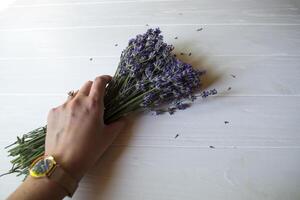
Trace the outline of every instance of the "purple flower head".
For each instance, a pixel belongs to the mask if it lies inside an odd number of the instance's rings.
[[[212,89],[212,90],[203,91],[201,94],[202,98],[205,98],[211,95],[213,95],[217,94],[217,90],[216,89]]]
[[[191,104],[187,103],[180,102],[176,104],[176,108],[180,110],[183,110],[191,106],[189,105]]]
[[[172,52],[174,47],[165,43],[159,28],[154,29],[148,29],[146,33],[137,35],[136,37],[130,40],[126,49],[122,53],[119,65],[119,69],[116,76],[127,84],[122,85],[120,91],[128,91],[123,93],[125,99],[129,92],[135,92],[136,97],[142,95],[142,101],[139,105],[144,108],[159,106],[177,100],[186,99],[195,100],[197,97],[193,94],[199,89],[201,83],[200,78],[204,73],[204,71],[195,70],[191,65],[183,62],[176,58]],[[177,109],[185,109],[189,105],[183,104],[179,104],[174,107]],[[209,94],[204,92],[202,96],[208,96],[211,92]]]
[[[159,34],[162,32],[158,28],[154,29],[149,29],[146,33],[142,35],[138,35],[134,38],[129,41],[128,46],[122,53],[120,61],[120,65],[119,76],[126,76],[128,75],[135,78],[139,75],[138,79],[141,79],[144,74],[145,74],[146,70],[149,66],[153,65],[159,68],[161,67],[161,60],[164,60],[158,57],[168,56],[172,48],[163,42],[163,36]],[[151,74],[148,69],[147,73],[148,77]],[[157,61],[157,65],[152,64]]]

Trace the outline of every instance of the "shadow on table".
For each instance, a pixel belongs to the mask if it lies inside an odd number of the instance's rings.
[[[206,72],[204,76],[201,77],[201,83],[202,81],[201,90],[212,89],[216,83],[222,81],[220,80],[224,77],[225,71],[224,67],[223,70],[219,70],[219,66],[214,66],[216,65],[212,62],[214,58],[206,56],[205,57],[205,53],[203,53],[199,50],[191,50],[194,49],[199,49],[193,41],[186,41],[185,39],[184,43],[179,43],[175,46],[177,46],[180,48],[176,48],[175,47],[174,52],[176,55],[176,57],[185,62],[190,64],[196,69],[203,70]]]
[[[131,138],[136,134],[138,134],[135,127],[137,123],[138,125],[139,116],[143,114],[141,113],[137,114],[133,114],[127,118],[127,124],[124,130],[119,135],[111,146],[104,154],[100,159],[96,165],[84,178],[81,182],[79,189],[75,195],[75,199],[81,199],[98,200],[107,199],[108,193],[114,190],[113,182],[116,180],[120,180],[120,178],[116,177],[116,170],[121,170],[123,166],[119,165],[122,155],[126,154],[126,152],[130,143]]]
[[[122,181],[121,177],[117,177],[118,171],[122,170],[122,155],[126,154],[131,139],[135,134],[139,134],[135,130],[139,120],[139,116],[143,113],[133,115],[128,119],[128,123],[125,129],[118,137],[114,143],[106,152],[99,161],[94,169],[90,171],[86,177],[81,181],[79,190],[74,197],[80,199],[98,200],[102,199],[106,199],[114,193],[115,186],[118,184],[114,181]],[[180,52],[175,52],[179,59],[185,62],[192,64],[195,68],[206,71],[206,74],[202,78],[202,90],[208,89],[212,89],[216,83],[222,79],[224,73],[217,72],[204,56],[199,57],[194,55],[189,56],[185,54],[180,56]]]

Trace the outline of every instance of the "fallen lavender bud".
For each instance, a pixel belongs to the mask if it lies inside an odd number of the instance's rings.
[[[216,89],[212,89],[212,90],[203,91],[201,94],[202,98],[205,98],[211,95],[213,95],[217,94],[217,90]]]
[[[171,116],[172,115],[176,112],[176,108],[174,107],[170,107],[168,108],[168,112]]]

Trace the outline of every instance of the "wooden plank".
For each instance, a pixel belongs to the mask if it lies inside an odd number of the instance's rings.
[[[15,0],[14,6],[34,6],[39,5],[37,6],[43,5],[47,6],[53,4],[97,4],[114,3],[119,4],[123,3],[142,2],[171,2],[184,1],[182,0],[91,0],[87,1],[77,0]],[[202,5],[219,5],[220,3],[224,3],[224,7],[229,6],[238,6],[242,4],[247,4],[247,6],[255,7],[259,7],[256,5],[259,5],[263,7],[276,5],[285,6],[293,5],[293,6],[297,5],[298,0],[288,0],[284,1],[280,0],[264,0],[260,1],[256,0],[251,1],[247,0],[240,1],[232,0],[212,0],[208,1],[201,1]],[[192,2],[195,0],[186,0],[186,2]]]
[[[24,6],[15,6],[11,7],[2,13],[0,20],[0,29],[60,28],[71,27],[115,26],[144,26],[147,24],[154,25],[161,24],[165,25],[188,24],[260,24],[266,25],[277,24],[300,24],[300,15],[298,11],[292,3],[283,3],[283,1],[278,1],[274,2],[270,0],[262,4],[257,8],[257,2],[249,0],[239,2],[231,0],[221,1],[190,1],[136,1],[109,3],[79,3],[63,4],[49,2],[44,5],[42,3],[37,5],[22,7]]]
[[[183,1],[181,0],[91,0],[87,1],[77,0],[61,0],[63,1],[55,0],[51,1],[47,0],[16,0],[14,4],[16,6],[39,6],[44,5],[46,6],[54,4],[56,5],[56,4],[60,5],[61,4],[105,4],[114,3],[119,4],[123,3],[140,2],[166,2]]]
[[[244,150],[184,149],[154,148],[112,148],[105,155],[94,170],[82,181],[81,185],[74,198],[79,199],[159,199],[169,200],[174,199],[186,199],[197,200],[203,197],[213,200],[226,199],[256,199],[273,200],[288,199],[297,200],[300,196],[298,189],[300,185],[299,160],[294,159],[300,152],[299,150],[282,149],[274,150],[262,150],[258,149]]]
[[[141,115],[137,121],[130,122],[128,127],[113,144],[117,146],[161,147],[172,148],[170,147],[187,148],[206,148],[211,145],[217,148],[296,148],[300,148],[300,129],[298,125],[300,120],[298,113],[300,106],[300,97],[279,96],[263,97],[251,97],[247,96],[243,97],[231,97],[218,96],[208,98],[204,100],[198,100],[193,104],[191,108],[177,113],[173,115],[166,114],[157,116],[152,113]],[[8,142],[13,141],[16,136],[31,130],[45,124],[47,115],[49,109],[64,102],[66,97],[62,96],[19,96],[14,98],[11,96],[2,96],[0,99],[0,111],[1,131],[6,134],[0,135],[0,140]],[[227,124],[223,123],[226,121],[230,122]],[[173,138],[178,134],[178,138]]]
[[[133,125],[132,130],[125,134],[121,135],[115,143],[115,145],[128,145],[126,142],[133,146],[160,147],[202,148],[206,148],[212,145],[217,148],[269,148],[292,147],[299,148],[300,136],[300,131],[297,125],[300,121],[300,117],[297,115],[300,106],[299,97],[212,97],[200,102],[200,100],[189,109],[171,116],[167,114],[159,116],[146,115],[139,119],[138,123]],[[228,120],[228,124],[224,123]],[[177,134],[179,135],[176,139]]]
[[[257,95],[300,95],[300,89],[298,85],[300,74],[300,70],[299,65],[300,61],[300,57],[278,56],[203,56],[199,57],[193,50],[193,56],[184,55],[179,57],[185,61],[194,65],[194,67],[207,70],[207,74],[203,78],[203,87],[217,88],[222,95],[230,96]],[[0,89],[0,95],[11,95],[26,94],[33,95],[40,94],[51,95],[55,94],[64,95],[69,91],[80,87],[85,81],[94,79],[97,75],[106,74],[114,75],[119,59],[116,57],[105,57],[97,56],[89,57],[85,57],[41,58],[19,59],[7,59],[0,60],[0,85],[4,85]],[[227,91],[230,86],[231,90]]]
[[[106,153],[99,162],[98,166],[91,170],[81,182],[79,187],[73,199],[111,199],[109,200],[122,199],[126,200],[133,199],[143,199],[147,200],[158,199],[169,200],[182,199],[198,200],[200,196],[212,200],[227,199],[247,199],[270,200],[280,200],[285,199],[296,200],[300,198],[300,194],[298,190],[300,186],[299,159],[296,159],[300,153],[300,149],[202,149],[166,148],[112,147]],[[0,198],[4,199],[20,183],[20,179],[13,176],[8,176],[0,179],[1,191]],[[1,171],[3,170],[7,163],[2,163]]]
[[[122,5],[120,4],[137,3],[146,3],[150,2],[154,3],[159,2],[169,2],[169,4],[179,2],[196,3],[201,4],[202,8],[221,7],[225,8],[232,7],[242,7],[244,6],[248,8],[254,8],[281,7],[294,7],[292,8],[298,7],[299,4],[297,0],[288,0],[284,1],[280,0],[264,0],[260,1],[256,0],[245,0],[241,1],[231,0],[218,0],[202,1],[198,2],[193,0],[91,0],[87,1],[77,0],[15,0],[14,3],[11,7],[27,7],[50,6],[64,6],[73,5],[98,4],[117,4]],[[224,4],[222,6],[219,4]]]
[[[190,25],[186,26],[161,26],[162,30],[167,42],[174,44],[178,52],[184,51],[185,52],[192,51],[194,54],[206,56],[213,55],[235,55],[239,56],[244,55],[272,55],[277,56],[279,55],[296,56],[300,55],[300,37],[298,33],[300,30],[300,26],[205,26],[201,32],[195,31],[201,26]],[[123,47],[125,47],[129,39],[140,33],[146,32],[147,27],[125,27],[121,28],[115,27],[106,27],[104,28],[94,28],[62,29],[21,31],[0,31],[0,52],[1,58],[38,57],[82,56],[119,56]],[[116,48],[115,44],[120,44]],[[173,39],[177,36],[179,39]]]
[[[132,3],[155,2],[177,2],[184,1],[188,3],[193,3],[195,0],[91,0],[87,1],[77,0],[15,0],[13,7],[20,7],[49,6],[58,6],[71,5],[78,4],[76,5],[91,4],[114,4]],[[224,4],[223,7],[229,6],[230,7],[235,7],[245,5],[249,8],[249,7],[254,8],[258,8],[274,6],[281,7],[290,6],[293,8],[300,8],[299,0],[284,0],[286,1],[278,0],[264,0],[260,1],[256,0],[251,0],[253,1],[247,0],[240,1],[232,0],[211,0],[209,1],[203,1],[199,2],[204,8],[210,6],[219,6],[220,4]]]
[[[17,135],[22,135],[34,129],[46,124],[47,114],[50,109],[63,103],[67,99],[63,96],[54,96],[50,97],[42,96],[21,96],[17,97],[11,96],[2,96],[0,102],[2,103],[0,107],[0,114],[1,128],[4,134],[1,134],[0,141],[5,141],[7,144],[15,140]],[[3,151],[2,147],[0,147],[1,151]]]

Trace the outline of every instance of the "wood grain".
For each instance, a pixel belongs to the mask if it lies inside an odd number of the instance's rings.
[[[291,24],[300,24],[299,11],[294,7],[293,3],[278,1],[274,5],[274,1],[268,0],[258,4],[262,7],[257,7],[258,1],[254,1],[248,0],[239,2],[231,0],[221,1],[198,1],[190,0],[184,1],[116,1],[115,3],[99,1],[93,2],[67,3],[59,1],[55,2],[49,1],[42,3],[37,2],[30,5],[18,6],[10,7],[0,21],[0,29],[19,29],[40,28],[45,27],[50,28],[82,27],[105,26],[120,26],[122,27],[151,24],[169,25],[204,24],[241,24],[245,25],[250,24],[264,24],[262,25],[282,24],[286,25]]]
[[[193,53],[197,55],[187,56],[181,56],[182,60],[190,63],[194,66],[207,71],[207,75],[203,77],[203,89],[217,87],[221,95],[230,96],[253,96],[300,95],[300,90],[297,84],[300,76],[300,57],[296,56],[204,56]],[[113,75],[118,62],[119,58],[115,57],[90,56],[81,56],[77,57],[67,57],[57,58],[45,57],[5,59],[0,60],[0,65],[5,67],[0,68],[0,81],[7,83],[5,87],[0,87],[0,96],[7,95],[47,95],[51,96],[56,95],[60,95],[65,96],[68,91],[76,89],[88,79],[93,80],[95,76],[103,74],[109,74]],[[231,90],[227,91],[230,86]],[[197,53],[197,50],[192,51]]]
[[[219,92],[217,96],[196,101],[191,108],[171,115],[167,114],[157,116],[152,113],[145,113],[132,117],[126,129],[122,132],[96,166],[85,177],[75,195],[74,199],[89,199],[93,200],[108,199],[138,200],[143,199],[179,200],[183,199],[274,200],[300,200],[300,158],[300,130],[299,126],[300,94],[299,86],[300,82],[300,5],[299,0],[101,0],[19,0],[0,12],[0,151],[1,174],[10,168],[9,159],[3,149],[19,135],[45,124],[48,110],[64,102],[69,90],[77,89],[85,81],[101,74],[113,74],[117,66],[120,54],[129,39],[151,27],[160,27],[167,42],[175,45],[175,52],[180,58],[198,68],[208,70],[203,80],[203,89],[216,88]],[[3,199],[20,184],[21,179],[13,176],[0,177],[0,198]]]

